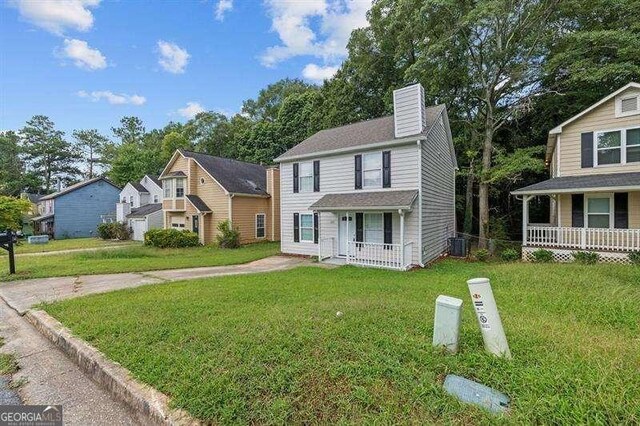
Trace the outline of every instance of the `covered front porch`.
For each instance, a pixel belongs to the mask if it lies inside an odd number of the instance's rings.
[[[327,194],[311,207],[318,216],[318,257],[320,261],[335,264],[350,264],[362,266],[401,270],[409,269],[414,263],[414,240],[407,231],[413,219],[412,206],[418,191],[386,191],[374,193],[340,194]],[[301,223],[301,229],[305,225]]]
[[[576,251],[589,251],[598,252],[602,260],[618,261],[627,257],[628,253],[640,250],[640,173],[624,173],[619,176],[595,175],[551,179],[514,192],[523,201],[522,218],[522,230],[523,258],[527,259],[532,251],[541,248],[551,250],[558,261],[573,261],[572,253]],[[536,197],[550,197],[550,219],[548,223],[531,223],[529,219],[529,204]]]

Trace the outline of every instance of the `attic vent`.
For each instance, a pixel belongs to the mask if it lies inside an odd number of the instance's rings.
[[[621,102],[621,113],[626,114],[624,113],[629,113],[637,111],[639,108],[638,102],[639,100],[639,96],[629,97],[631,98],[622,99]]]

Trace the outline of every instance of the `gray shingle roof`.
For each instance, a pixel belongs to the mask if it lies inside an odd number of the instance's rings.
[[[127,216],[127,218],[142,218],[150,214],[158,211],[162,209],[162,204],[157,203],[155,204],[150,204],[144,205],[138,208],[132,209],[130,213]]]
[[[394,117],[392,114],[384,117],[355,123],[319,131],[287,151],[275,160],[282,160],[291,157],[295,157],[304,155],[349,148],[353,148],[370,144],[392,141],[395,140]],[[444,105],[438,105],[426,108],[426,126],[424,134],[433,126],[445,107]]]
[[[111,185],[119,190],[123,189],[104,177],[97,177],[95,178],[80,182],[63,189],[63,190],[47,195],[43,197],[38,201],[41,201],[56,198],[60,196],[68,193],[83,187],[94,183],[102,180]]]
[[[32,221],[37,222],[43,221],[54,217],[54,213],[50,213],[35,217],[34,217],[31,219]]]
[[[188,200],[198,211],[203,212],[210,212],[212,211],[202,199],[196,195],[185,195]]]
[[[159,187],[162,188],[162,183],[159,179],[159,177],[155,175],[145,175],[148,177]]]
[[[636,186],[640,187],[640,172],[628,172],[626,173],[596,174],[581,176],[566,176],[554,178],[525,187],[512,192],[515,195],[523,194],[546,193],[553,193],[554,191],[567,192],[574,190],[578,192],[586,190],[602,188],[631,187]]]
[[[174,172],[169,172],[164,175],[163,178],[168,177],[186,177],[186,175],[184,172],[180,171],[172,171]]]
[[[321,199],[310,206],[312,210],[326,211],[331,210],[350,210],[354,209],[373,210],[383,208],[405,209],[410,209],[418,194],[418,190],[402,190],[398,191],[355,192],[353,193],[325,194]]]
[[[261,165],[220,157],[183,150],[179,150],[184,156],[192,158],[199,164],[221,185],[230,193],[268,196],[266,189],[266,168]]]
[[[128,182],[139,192],[148,193],[148,191],[141,183],[136,181],[137,182]]]

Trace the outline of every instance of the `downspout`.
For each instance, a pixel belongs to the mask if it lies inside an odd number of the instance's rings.
[[[418,231],[418,239],[417,246],[419,261],[419,266],[424,268],[423,255],[423,242],[422,238],[423,228],[423,218],[422,214],[423,204],[422,191],[423,187],[422,176],[422,146],[421,139],[417,139],[418,155],[418,193],[418,224],[419,222]],[[455,190],[454,195],[455,197]]]
[[[228,211],[228,220],[231,227],[232,227],[232,200],[235,194],[231,193],[229,194]]]

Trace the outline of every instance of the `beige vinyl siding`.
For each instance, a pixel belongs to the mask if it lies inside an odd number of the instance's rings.
[[[232,202],[232,214],[233,226],[239,229],[240,233],[241,243],[249,243],[268,239],[272,219],[269,213],[270,205],[270,200],[266,198],[249,197],[245,196],[235,195]],[[256,239],[256,213],[265,213],[265,238]]]
[[[195,166],[191,172],[190,186],[191,194],[196,195],[202,199],[212,212],[203,216],[201,222],[202,231],[205,244],[210,244],[216,242],[217,228],[218,224],[223,221],[229,219],[228,215],[229,209],[228,210],[229,197],[221,186],[215,181],[200,167],[193,162]],[[200,183],[202,178],[205,183]]]
[[[640,229],[640,191],[633,192],[629,192],[628,205],[628,212],[629,228],[634,229]],[[560,217],[560,226],[565,227],[572,227],[572,198],[571,194],[560,194],[559,197],[560,201],[559,205]]]
[[[445,126],[443,121],[439,121],[427,136],[427,140],[422,142],[422,229],[422,256],[424,264],[433,260],[447,250],[448,238],[453,237],[455,233],[455,165],[451,155],[450,146]]]
[[[581,168],[581,133],[602,131],[636,126],[640,126],[640,115],[633,115],[619,118],[615,118],[615,98],[613,98],[563,128],[560,138],[560,175],[564,176],[626,172],[640,172],[640,162],[621,165],[610,165],[587,168]],[[622,96],[632,93],[632,90],[623,92]]]
[[[318,255],[318,244],[304,242],[294,243],[293,238],[293,213],[312,212],[308,207],[328,193],[344,193],[378,191],[418,189],[418,148],[416,142],[411,142],[406,145],[372,150],[364,150],[359,152],[315,158],[320,160],[320,192],[307,192],[293,193],[293,162],[283,162],[280,167],[281,225],[281,248],[284,253],[311,255]],[[360,190],[355,190],[354,155],[369,152],[381,152],[385,150],[391,151],[391,188],[364,188]],[[413,262],[418,264],[420,260],[419,252],[418,235],[419,218],[417,214],[409,213],[405,219],[405,242],[414,241]],[[337,241],[338,233],[338,226],[337,215],[323,212],[320,216],[320,238],[333,238]],[[414,211],[418,211],[417,201],[414,205]],[[399,237],[393,241],[399,243]]]

